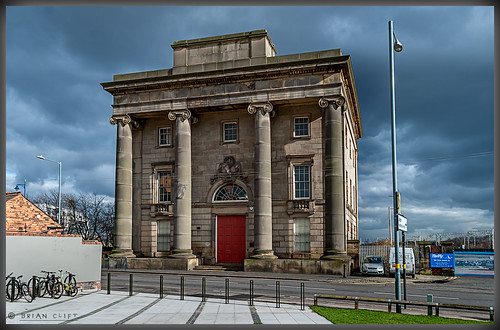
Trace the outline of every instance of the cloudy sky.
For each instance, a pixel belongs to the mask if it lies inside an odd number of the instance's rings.
[[[494,126],[494,70],[494,7],[334,7],[255,6],[249,7],[211,6],[118,7],[114,6],[84,7],[16,7],[6,7],[6,190],[11,191],[26,179],[28,198],[58,188],[58,164],[36,159],[37,154],[62,163],[63,193],[97,193],[113,198],[114,190],[116,127],[110,125],[112,96],[103,90],[100,83],[111,81],[115,74],[171,68],[173,55],[171,45],[174,41],[263,29],[267,30],[280,55],[317,51],[338,48],[351,57],[360,105],[364,136],[359,141],[359,232],[362,240],[389,236],[388,215],[392,192],[388,39],[388,21],[393,20],[397,37],[404,45],[404,51],[396,54],[396,83],[398,184],[402,197],[402,212],[409,219],[408,236],[492,229],[494,220],[493,150]]]

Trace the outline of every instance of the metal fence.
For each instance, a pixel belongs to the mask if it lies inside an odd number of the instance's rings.
[[[388,312],[392,312],[392,305],[406,305],[410,305],[427,307],[427,315],[431,316],[433,307],[435,310],[435,315],[439,317],[439,309],[443,308],[474,311],[485,312],[489,313],[489,320],[494,321],[494,306],[477,306],[456,304],[452,304],[433,302],[432,295],[428,295],[428,301],[426,302],[402,300],[385,299],[365,297],[343,296],[338,295],[316,294],[314,296],[314,306],[318,306],[318,302],[319,298],[326,299],[354,301],[354,309],[359,309],[359,302],[370,302],[387,304],[388,308]]]
[[[190,287],[191,291],[187,295],[186,290],[185,277],[181,275],[179,284],[174,287],[167,288],[171,295],[178,295],[180,300],[184,300],[186,295],[201,297],[202,302],[206,301],[207,295],[207,285],[205,276],[201,278],[201,289],[195,289],[194,291],[192,286]],[[215,297],[224,298],[225,304],[229,304],[231,300],[247,300],[249,305],[253,307],[255,298],[254,287],[254,280],[249,280],[249,289],[247,293],[243,295],[239,292],[233,295],[230,288],[230,281],[227,277],[224,282],[224,290],[220,292],[220,296],[216,295]],[[297,298],[289,296],[292,301],[287,303],[297,304],[295,299],[299,300],[301,310],[305,310],[306,302],[306,295],[304,282],[301,282]],[[160,290],[152,290],[159,293],[159,299],[164,298],[166,289],[164,281],[164,275],[159,275],[157,284],[153,285],[152,288],[157,288]],[[129,274],[128,287],[129,296],[131,296],[136,292],[145,292],[139,288],[134,287],[134,273],[125,272],[122,274]],[[277,308],[280,308],[282,298],[280,281],[276,281],[276,289],[274,297],[270,298],[274,300]],[[108,295],[110,294],[112,289],[112,273],[108,271],[105,288]],[[270,301],[267,299],[263,299],[262,295],[258,295],[261,301]],[[116,289],[123,290],[123,287],[118,285]]]

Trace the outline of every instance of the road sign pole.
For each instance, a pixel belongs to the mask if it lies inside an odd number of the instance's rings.
[[[403,252],[403,261],[402,259],[403,267],[403,288],[404,300],[407,300],[406,289],[406,257],[405,259],[406,251],[406,244],[405,231],[402,231]],[[404,306],[405,310],[406,308],[406,303]]]

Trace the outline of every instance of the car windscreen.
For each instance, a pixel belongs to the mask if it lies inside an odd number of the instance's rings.
[[[380,257],[366,257],[364,261],[364,263],[382,263],[382,258]]]

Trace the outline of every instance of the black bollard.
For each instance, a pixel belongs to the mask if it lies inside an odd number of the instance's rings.
[[[36,284],[37,276],[33,276],[32,279],[33,283],[32,284],[32,293],[33,299],[34,301],[37,295],[37,290],[38,292],[37,287],[38,289],[39,285],[37,286]]]
[[[160,275],[160,299],[164,298],[163,297],[163,275]]]
[[[301,282],[301,293],[300,291],[301,297],[301,310],[305,310],[305,293],[304,284],[305,283]]]
[[[11,284],[11,302],[14,302],[15,298],[15,279],[16,278],[12,277],[10,282]]]
[[[229,279],[226,278],[225,281],[225,304],[228,304],[229,302]]]
[[[133,294],[133,274],[131,274],[133,273],[129,274],[129,295],[132,296]]]
[[[180,295],[180,300],[184,300],[184,276],[181,276],[181,280]]]
[[[202,302],[205,302],[206,300],[206,279],[204,276],[202,279]]]
[[[280,308],[280,282],[278,281],[276,281],[276,308]]]
[[[252,306],[254,305],[253,299],[254,285],[253,280],[250,280],[250,298],[249,305]]]

